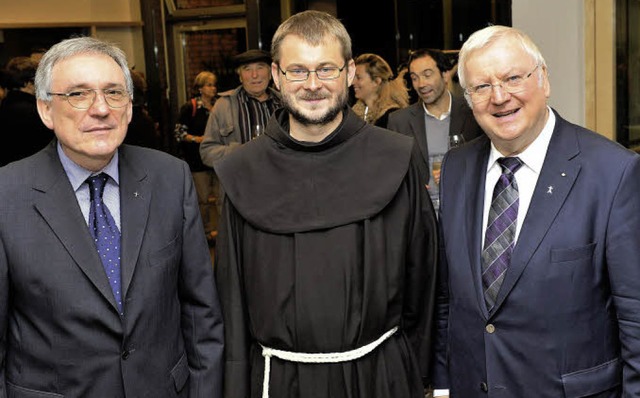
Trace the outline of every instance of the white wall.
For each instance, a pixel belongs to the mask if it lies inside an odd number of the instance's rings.
[[[585,102],[584,33],[583,0],[512,0],[512,22],[514,27],[522,30],[529,35],[538,46],[544,56],[550,72],[551,94],[549,104],[555,109],[566,119],[580,125],[585,125]]]

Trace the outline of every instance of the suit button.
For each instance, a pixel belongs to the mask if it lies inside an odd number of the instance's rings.
[[[495,332],[495,326],[493,324],[490,324],[486,325],[485,329],[487,333],[492,334]]]
[[[488,386],[485,382],[481,382],[480,384],[480,388],[484,393],[488,392]]]
[[[131,353],[127,350],[125,350],[122,354],[121,356],[123,360],[127,360],[130,354]]]

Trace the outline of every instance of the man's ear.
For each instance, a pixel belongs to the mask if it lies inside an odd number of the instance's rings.
[[[351,86],[356,74],[356,67],[355,62],[352,58],[348,61],[347,74],[347,82],[349,87]]]
[[[449,70],[442,73],[443,77],[444,80],[447,85],[450,85],[452,76],[455,73],[453,68]]]
[[[279,65],[274,62],[272,62],[271,67],[271,74],[274,84],[278,90],[280,90],[279,69]]]
[[[54,129],[54,124],[53,119],[51,116],[52,112],[51,107],[51,101],[45,101],[38,99],[37,102],[37,109],[39,114],[42,121],[45,126],[52,130]]]

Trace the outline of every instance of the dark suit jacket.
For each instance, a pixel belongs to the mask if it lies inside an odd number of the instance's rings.
[[[481,279],[482,221],[485,179],[490,143],[486,136],[448,153],[443,163],[441,186],[441,277],[438,313],[436,388],[450,387],[451,398],[462,398],[483,396],[507,398],[616,397],[640,396],[640,157],[603,137],[568,122],[556,115],[556,123],[543,166],[506,275],[492,313],[487,313]]]
[[[387,127],[389,129],[412,137],[416,140],[424,161],[423,166],[429,164],[429,153],[426,136],[425,111],[424,113],[423,103],[420,99],[419,101],[406,108],[395,111],[389,115]],[[465,141],[468,142],[479,136],[484,134],[482,130],[477,123],[470,108],[464,99],[452,95],[449,135],[461,134],[465,137]],[[425,183],[428,183],[428,175]]]
[[[187,397],[212,398],[221,395],[223,331],[211,264],[190,172],[185,163],[162,152],[124,145],[119,151],[119,161],[122,243],[122,283],[125,315],[120,317],[102,265],[74,193],[57,154],[54,142],[35,155],[0,169],[0,333],[7,338],[0,340],[0,397],[45,397]]]

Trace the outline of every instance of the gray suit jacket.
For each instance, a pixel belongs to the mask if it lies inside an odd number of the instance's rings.
[[[423,101],[419,101],[406,108],[398,110],[390,114],[387,128],[412,137],[416,140],[424,161],[424,166],[429,164],[429,153],[426,136],[426,127],[424,117]],[[479,136],[484,134],[482,130],[476,122],[472,112],[464,99],[452,95],[449,135],[461,134],[465,137],[465,141],[468,142]]]
[[[601,136],[570,123],[556,115],[556,123],[533,196],[493,311],[489,313],[484,302],[481,277],[482,224],[485,181],[490,144],[486,136],[447,154],[442,168],[440,220],[441,234],[440,293],[438,303],[438,324],[435,388],[450,388],[451,397],[478,397],[524,398],[632,397],[640,394],[640,235],[640,157]]]
[[[208,248],[205,239],[191,176],[186,163],[158,151],[124,145],[119,151],[122,248],[121,263],[124,315],[120,317],[102,265],[71,186],[58,157],[54,142],[33,156],[0,169],[0,332],[5,338],[0,341],[0,397],[202,397],[219,397],[221,393],[223,330]]]

